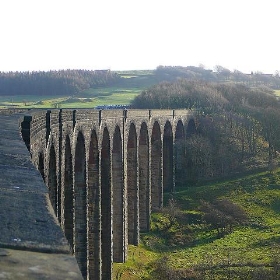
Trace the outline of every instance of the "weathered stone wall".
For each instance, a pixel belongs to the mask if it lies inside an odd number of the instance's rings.
[[[18,112],[14,110],[0,110],[0,129],[1,133],[0,150],[0,253],[0,278],[11,279],[82,279],[77,262],[70,252],[67,242],[50,205],[48,197],[48,191],[38,171],[34,166],[30,158],[30,154],[26,147],[29,147],[30,137],[30,127],[33,116],[23,116],[23,112]],[[38,133],[45,129],[46,123],[46,111],[42,115],[43,122],[40,130],[36,124],[34,115],[34,128],[36,128]],[[37,137],[32,133],[33,141]],[[40,156],[40,163],[44,161]],[[45,144],[39,144],[45,148]],[[40,123],[37,117],[37,124]]]
[[[162,207],[163,191],[173,191],[176,182],[182,182],[184,178],[182,174],[185,158],[184,142],[190,121],[194,119],[193,113],[188,110],[96,110],[81,109],[77,110],[67,110],[39,111],[25,117],[24,128],[25,138],[28,144],[27,132],[30,126],[30,151],[34,165],[39,169],[48,188],[51,203],[73,251],[85,279],[112,279],[112,262],[126,262],[128,244],[138,245],[139,241],[139,232],[149,230],[151,212]]]

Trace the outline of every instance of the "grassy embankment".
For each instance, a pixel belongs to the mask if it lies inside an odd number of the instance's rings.
[[[239,178],[183,188],[173,194],[173,198],[176,203],[171,207],[166,207],[162,213],[154,213],[152,217],[152,232],[141,235],[141,244],[138,248],[130,246],[129,261],[124,264],[114,264],[115,279],[243,279],[280,279],[280,170],[274,173],[264,172],[243,176]],[[218,235],[217,230],[204,222],[200,206],[201,200],[211,202],[216,199],[226,199],[241,207],[246,213],[248,218],[246,223],[233,225],[233,230],[227,232],[222,235]]]

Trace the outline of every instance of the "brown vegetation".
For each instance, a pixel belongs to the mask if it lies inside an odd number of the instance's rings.
[[[172,83],[164,82],[150,88],[137,97],[133,102],[133,107],[138,108],[186,108],[198,111],[197,126],[197,134],[193,134],[186,139],[186,152],[188,176],[188,181],[195,181],[199,179],[206,179],[223,176],[238,172],[242,172],[261,167],[273,166],[279,150],[280,150],[280,129],[279,125],[280,119],[280,105],[277,98],[269,88],[251,88],[238,84],[226,84],[210,83],[202,81],[190,81],[183,78]]]

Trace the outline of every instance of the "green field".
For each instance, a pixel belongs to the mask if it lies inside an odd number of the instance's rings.
[[[176,203],[175,211],[166,207],[162,213],[154,213],[151,232],[141,235],[141,244],[140,248],[130,247],[129,261],[124,264],[115,264],[115,279],[255,279],[280,279],[280,170],[274,173],[264,172],[252,174],[235,179],[222,181],[183,188],[172,195]],[[231,231],[219,236],[216,229],[201,220],[200,200],[211,202],[216,199],[227,199],[245,211],[248,218],[247,223],[235,225]],[[173,223],[170,227],[171,215]]]
[[[77,96],[61,96],[57,97],[41,96],[15,96],[11,97],[3,96],[0,97],[0,108],[64,108],[91,108],[100,105],[126,105],[130,104],[133,99],[143,90],[140,87],[134,88],[104,87],[104,88],[95,89],[91,88],[83,92]]]
[[[91,108],[102,105],[129,105],[133,99],[145,89],[155,83],[152,70],[136,70],[134,71],[120,71],[118,74],[123,78],[119,85],[90,88],[79,93],[74,96],[40,96],[40,93],[36,96],[32,95],[8,96],[0,96],[0,108],[23,108],[27,109],[32,108]]]
[[[280,90],[274,90],[275,95],[278,97],[280,97]]]

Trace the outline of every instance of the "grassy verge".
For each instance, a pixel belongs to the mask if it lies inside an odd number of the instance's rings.
[[[117,279],[280,279],[280,170],[274,173],[264,172],[248,175],[235,179],[226,180],[214,183],[203,184],[195,187],[190,186],[182,188],[172,195],[173,204],[165,207],[162,212],[153,214],[151,231],[141,236],[142,244],[139,249],[141,257],[137,259],[129,254],[129,260],[126,264],[118,265],[118,269],[122,271],[122,275],[119,274]],[[218,234],[217,227],[210,223],[205,222],[205,214],[201,209],[202,201],[209,203],[219,200],[224,200],[234,205],[246,213],[246,222],[233,224],[231,229]],[[127,271],[134,271],[131,275]]]

